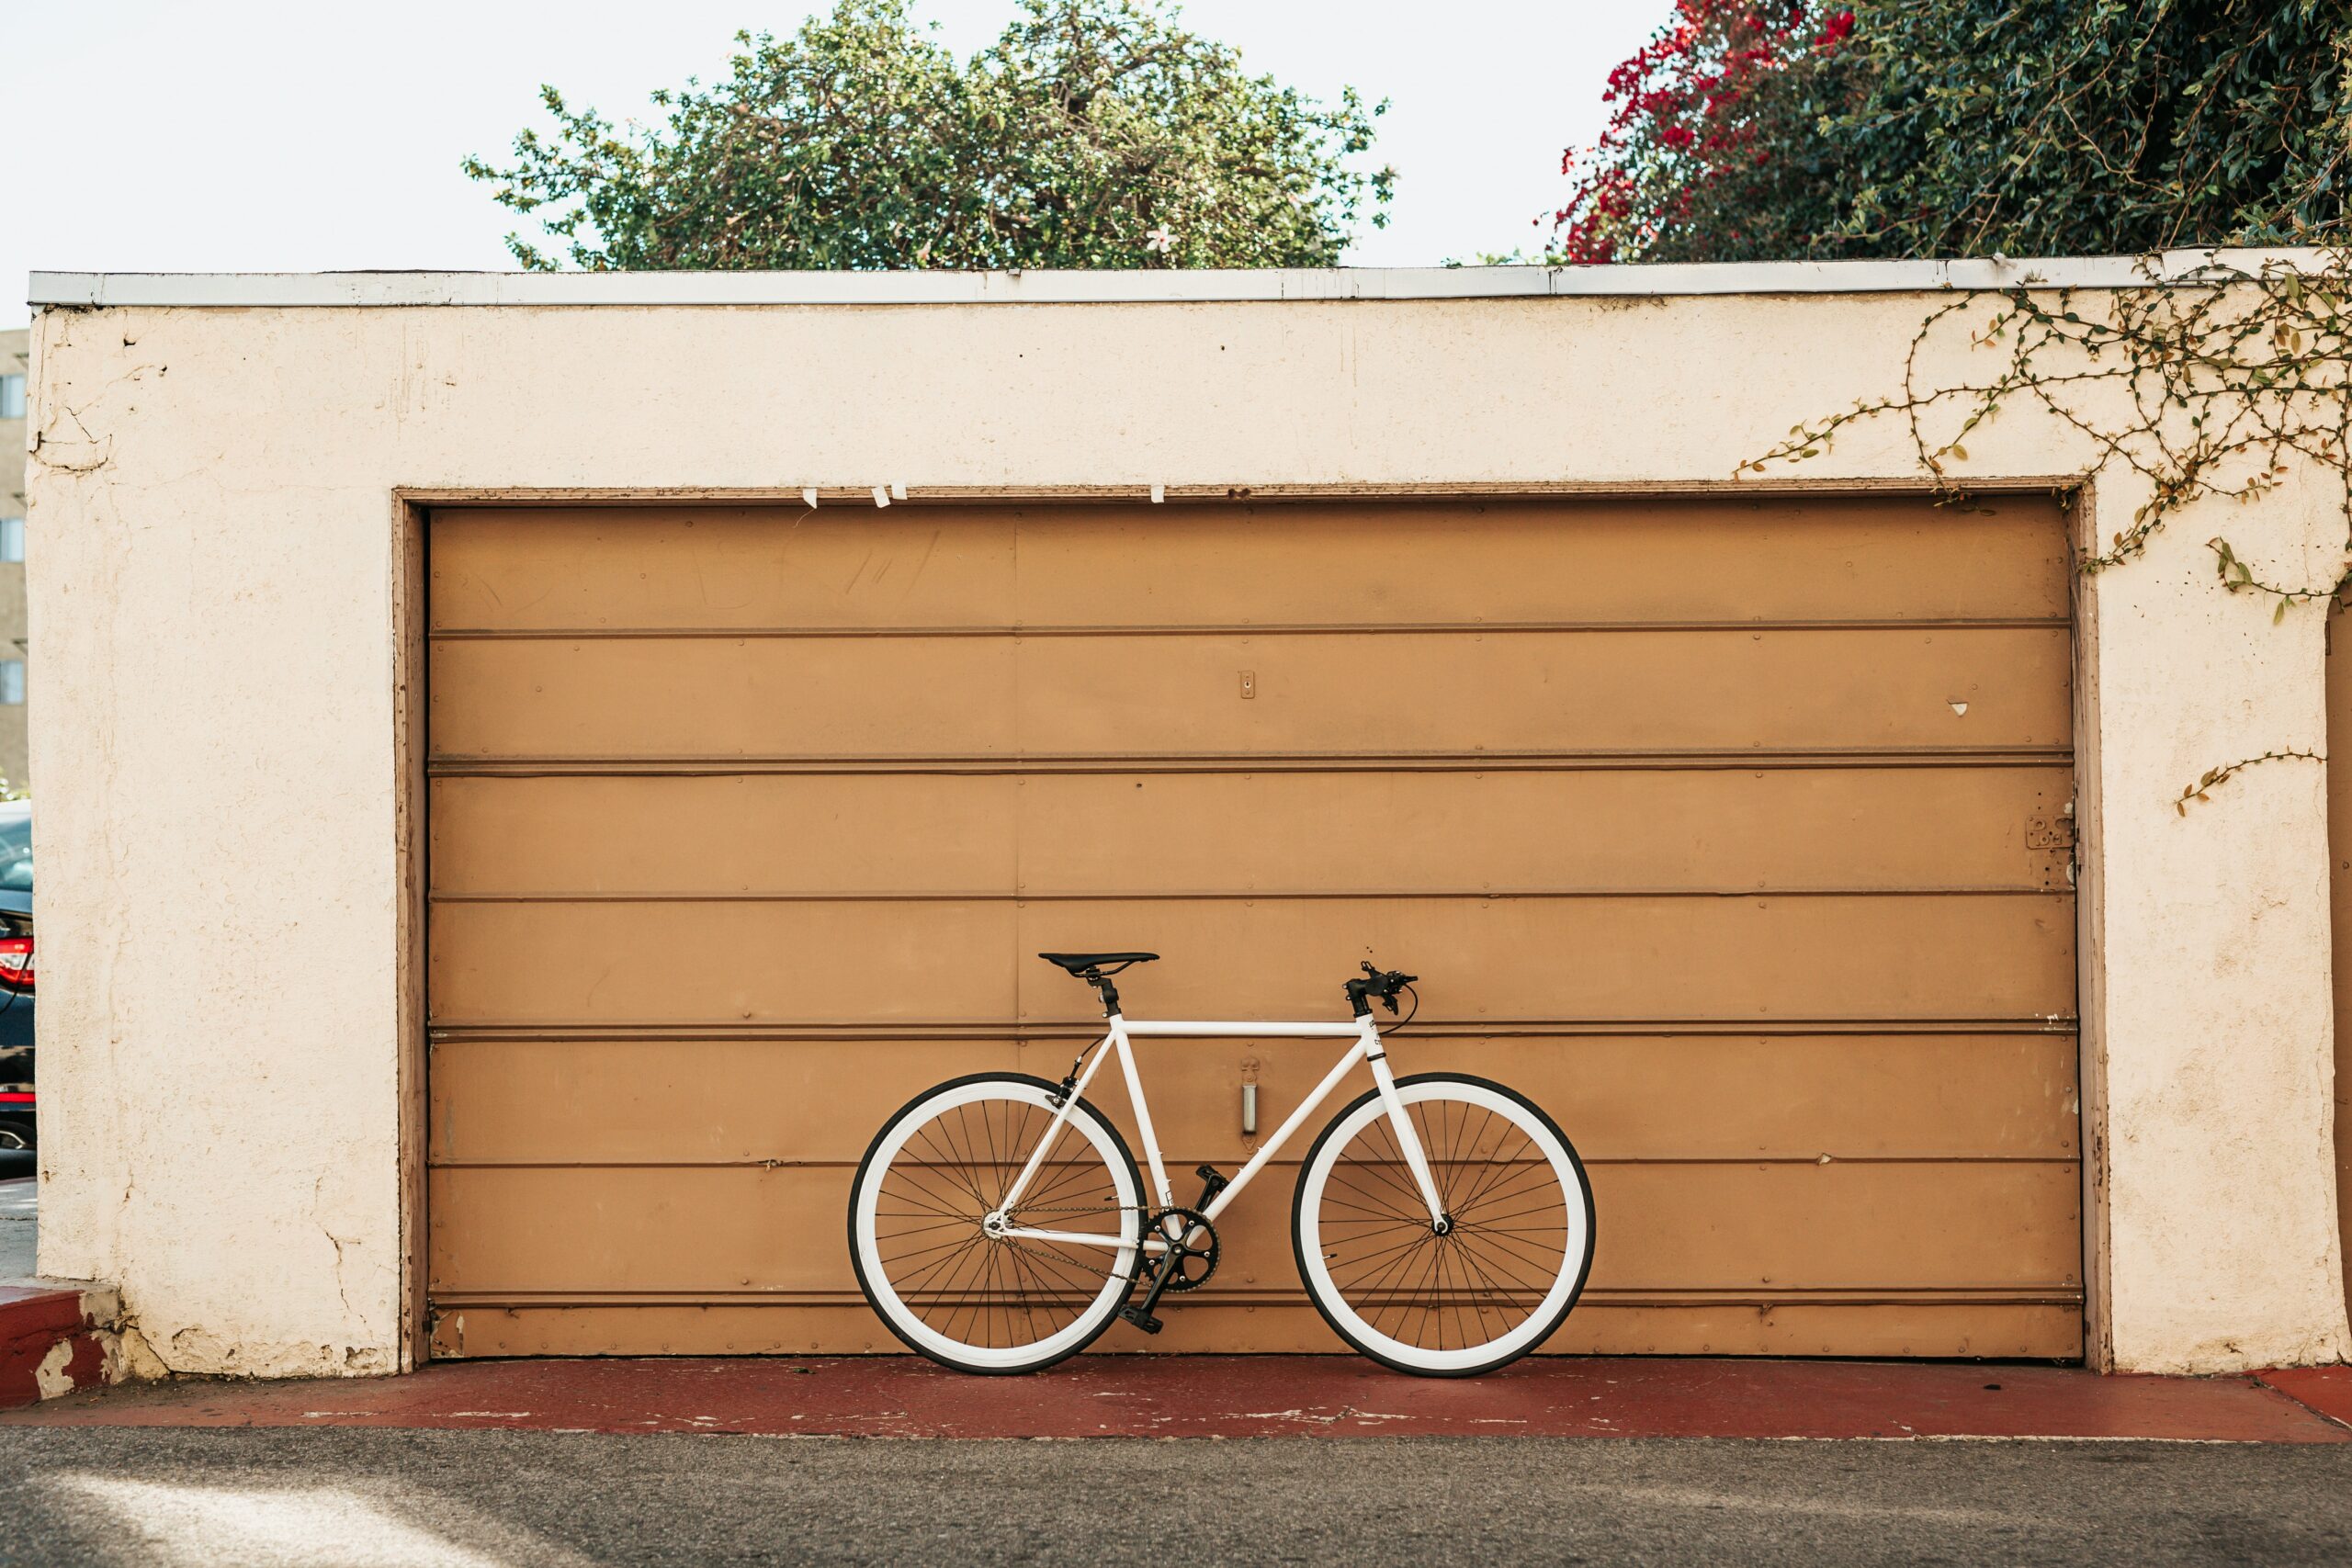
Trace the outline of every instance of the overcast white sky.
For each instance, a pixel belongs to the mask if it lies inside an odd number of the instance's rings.
[[[536,85],[546,80],[616,118],[641,112],[649,89],[721,71],[737,28],[788,32],[812,6],[743,0],[409,0],[396,7],[266,0],[0,0],[0,328],[21,325],[28,270],[278,270],[509,267],[502,238],[515,223],[457,167],[465,153],[502,154],[515,130],[537,118]],[[1664,16],[1669,0],[1194,0],[1183,9],[1191,26],[1240,47],[1250,65],[1328,97],[1344,82],[1392,102],[1380,147],[1401,175],[1389,229],[1363,235],[1348,258],[1358,265],[1426,265],[1541,240],[1529,220],[1559,196],[1558,152],[1598,135],[1603,80]],[[963,55],[990,39],[1014,8],[1012,0],[917,0]]]

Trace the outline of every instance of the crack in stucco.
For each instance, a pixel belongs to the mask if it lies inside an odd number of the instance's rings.
[[[80,442],[61,442],[56,439],[57,424],[53,419],[36,432],[28,454],[31,461],[61,474],[92,474],[113,461],[113,437],[110,433],[102,440],[91,432],[75,407],[59,403],[60,413],[71,421],[80,434]],[[86,462],[74,462],[48,457],[44,449],[57,446],[76,445],[99,448],[97,457]]]
[[[334,1248],[335,1256],[334,1273],[338,1292],[343,1303],[346,1322],[357,1321],[364,1325],[368,1318],[354,1304],[349,1295],[345,1273],[345,1247],[361,1245],[359,1238],[345,1238],[339,1235],[319,1215],[326,1175],[322,1174],[315,1180],[311,1208],[313,1219]]]

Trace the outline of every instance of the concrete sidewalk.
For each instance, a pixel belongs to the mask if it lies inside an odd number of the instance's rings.
[[[1481,1379],[1426,1380],[1394,1374],[1355,1357],[1182,1357],[1091,1356],[1032,1377],[984,1378],[951,1373],[916,1358],[588,1359],[443,1362],[404,1378],[259,1382],[187,1380],[80,1393],[1,1416],[0,1426],[384,1427],[966,1438],[1122,1437],[1467,1437],[2168,1439],[2333,1445],[2352,1443],[2352,1368],[2212,1379],[2100,1376],[2079,1369],[2028,1365],[1654,1359],[1532,1359]]]
[[[34,1177],[0,1174],[0,1286],[21,1285],[31,1280],[36,1273],[39,1182]]]

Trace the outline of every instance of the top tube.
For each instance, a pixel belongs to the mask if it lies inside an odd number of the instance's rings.
[[[1128,1035],[1139,1037],[1285,1038],[1351,1039],[1363,1032],[1358,1021],[1273,1022],[1140,1021],[1122,1019],[1119,1022]]]

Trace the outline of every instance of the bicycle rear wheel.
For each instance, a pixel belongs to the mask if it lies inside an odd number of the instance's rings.
[[[1430,1073],[1398,1079],[1397,1091],[1419,1138],[1448,1223],[1442,1231],[1434,1225],[1377,1089],[1369,1091],[1335,1116],[1306,1156],[1294,1204],[1294,1246],[1303,1280],[1327,1324],[1358,1351],[1396,1370],[1431,1376],[1468,1376],[1500,1367],[1542,1345],[1573,1309],[1590,1268],[1595,1224],[1589,1187],[1576,1151],[1552,1119],[1521,1094],[1485,1079]]]
[[[979,1374],[1039,1371],[1082,1349],[1109,1326],[1132,1289],[1142,1217],[1142,1188],[1134,1160],[1115,1128],[1086,1101],[1079,1100],[1053,1136],[1015,1211],[1002,1216],[1003,1198],[1053,1124],[1058,1086],[1026,1075],[983,1074],[944,1083],[910,1100],[875,1137],[854,1178],[849,1214],[849,1246],[860,1287],[877,1314],[902,1343],[945,1366]],[[983,1224],[994,1213],[1018,1227],[1105,1238],[1102,1243],[1002,1235]]]

